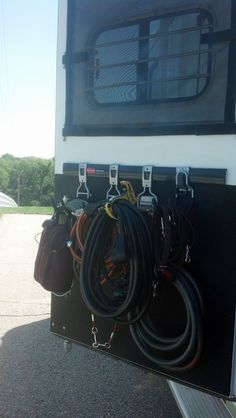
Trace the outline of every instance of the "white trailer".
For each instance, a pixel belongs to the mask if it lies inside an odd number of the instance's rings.
[[[190,217],[195,231],[195,243],[192,250],[192,259],[187,268],[196,278],[202,292],[204,305],[203,326],[203,349],[200,360],[191,370],[181,373],[163,368],[143,355],[132,345],[129,330],[117,336],[109,353],[130,362],[158,373],[173,382],[172,387],[185,416],[198,416],[200,403],[205,417],[228,416],[222,400],[210,396],[215,395],[224,399],[236,399],[235,333],[236,255],[236,120],[236,1],[229,0],[59,0],[58,37],[56,131],[56,197],[59,201],[65,194],[70,199],[79,198],[93,203],[106,198],[121,193],[120,181],[130,181],[137,195],[144,193],[139,206],[142,213],[150,212],[150,197],[157,197],[158,204],[168,205],[170,200],[178,197],[193,201],[193,213]],[[71,296],[59,297],[53,295],[51,327],[53,332],[67,339],[92,347],[89,310],[80,294],[79,284],[72,287]],[[81,313],[81,330],[76,332],[73,323],[77,308]],[[174,316],[178,316],[179,301],[173,296],[170,303]],[[99,329],[111,330],[110,322],[98,317]],[[122,349],[122,340],[127,345],[127,350]],[[101,352],[107,351],[105,347],[99,346]],[[180,387],[179,382],[192,388]],[[208,392],[203,394],[195,389]]]

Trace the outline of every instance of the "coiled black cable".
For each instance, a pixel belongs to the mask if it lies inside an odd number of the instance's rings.
[[[100,317],[109,318],[113,318],[117,322],[132,324],[141,318],[145,312],[149,304],[152,293],[153,261],[152,256],[153,252],[150,232],[142,215],[133,204],[124,199],[116,199],[112,205],[113,218],[108,216],[104,209],[99,210],[91,224],[86,238],[82,258],[80,276],[80,288],[83,299],[89,310]],[[120,262],[126,265],[127,275],[126,279],[127,283],[123,293],[124,295],[120,301],[113,298],[112,292],[107,291],[107,288],[101,285],[101,276],[106,278],[107,274],[104,260],[108,252],[112,250],[111,246],[112,240],[112,230],[117,229],[117,235],[122,236],[123,244],[122,253],[125,253],[125,259]],[[129,319],[125,318],[129,313]]]
[[[173,337],[165,337],[159,332],[152,319],[148,311],[139,322],[134,324],[130,325],[130,330],[133,338],[138,347],[143,354],[147,358],[157,365],[169,371],[184,371],[193,367],[197,362],[200,356],[202,349],[202,323],[203,305],[201,295],[197,285],[192,276],[183,269],[174,269],[176,270],[162,273],[171,275],[171,283],[179,293],[185,306],[186,316],[185,330],[178,335]]]
[[[188,252],[194,241],[194,233],[192,225],[186,215],[175,209],[158,204],[152,218],[152,231],[154,254],[156,279],[154,280],[155,288],[153,299],[149,306],[148,310],[138,323],[130,325],[131,334],[140,351],[151,361],[161,367],[169,371],[183,371],[192,368],[198,360],[202,349],[202,325],[203,305],[200,291],[193,277],[182,267],[184,263],[189,261],[189,257]],[[160,317],[157,325],[155,318],[158,300],[160,285],[170,291],[170,286],[173,286],[181,298],[185,309],[184,330],[178,335],[165,337],[160,330]],[[173,317],[173,324],[177,320]],[[166,313],[163,312],[163,319]],[[163,322],[165,325],[166,318]]]
[[[197,362],[200,356],[202,348],[202,325],[203,305],[200,291],[193,277],[184,269],[180,267],[186,259],[186,248],[192,244],[193,232],[192,227],[187,218],[176,214],[170,209],[160,205],[148,227],[144,217],[133,204],[124,199],[118,199],[111,203],[110,212],[106,212],[103,207],[98,210],[88,230],[84,246],[82,258],[79,283],[82,297],[88,309],[96,315],[105,318],[112,318],[117,322],[129,325],[131,334],[137,346],[147,359],[167,371],[184,371],[193,367]],[[162,335],[153,317],[152,303],[158,303],[153,297],[153,285],[160,282],[164,287],[167,282],[180,294],[185,310],[184,329],[179,335],[169,336]],[[109,263],[104,262],[115,253],[114,265],[118,267],[118,271],[126,272],[122,275],[112,275],[108,268]],[[122,290],[120,300],[114,297],[115,290]],[[156,228],[153,239],[150,230],[150,224]],[[121,237],[122,246],[116,245]]]
[[[182,266],[184,263],[189,261],[189,255],[190,249],[194,243],[194,231],[190,221],[186,215],[172,208],[161,205],[157,205],[156,209],[153,216],[153,237],[154,257],[157,268],[167,266],[173,268]]]

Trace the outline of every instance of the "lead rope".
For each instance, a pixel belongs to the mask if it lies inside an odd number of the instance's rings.
[[[114,325],[111,333],[108,339],[105,343],[99,343],[97,338],[98,332],[98,328],[96,327],[94,314],[91,314],[92,325],[91,332],[93,336],[94,341],[92,344],[93,347],[96,348],[102,347],[108,349],[112,348],[111,347],[111,344],[114,337],[115,333],[117,329],[117,323],[114,323]]]

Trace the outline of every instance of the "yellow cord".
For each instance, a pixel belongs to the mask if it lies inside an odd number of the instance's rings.
[[[118,220],[119,219],[115,217],[113,213],[112,208],[111,202],[107,202],[104,207],[105,212],[110,218],[114,220]]]
[[[131,203],[135,205],[137,201],[137,199],[134,191],[132,186],[130,182],[126,181],[121,181],[121,185],[126,189],[126,193],[123,195],[121,195]]]
[[[105,212],[110,218],[114,220],[118,220],[119,219],[115,217],[113,213],[112,206],[117,200],[128,200],[130,203],[135,205],[137,201],[133,188],[130,182],[126,181],[121,181],[121,185],[127,190],[123,194],[113,197],[110,201],[105,204],[104,208]]]

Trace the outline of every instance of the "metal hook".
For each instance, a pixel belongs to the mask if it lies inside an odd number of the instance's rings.
[[[86,183],[87,183],[87,164],[85,163],[80,163],[79,166],[79,186],[77,190],[77,195],[76,193],[77,198],[82,195],[82,196],[86,196],[87,199],[89,199],[90,193]]]
[[[142,184],[143,190],[137,197],[137,205],[138,209],[143,210],[153,210],[155,205],[157,202],[157,196],[151,191],[152,181],[152,166],[143,166],[142,169]]]
[[[109,166],[109,181],[110,187],[106,195],[107,200],[109,200],[115,197],[120,195],[120,192],[118,188],[118,164],[113,164]],[[110,193],[113,191],[112,190],[114,190],[115,194],[114,193]]]

